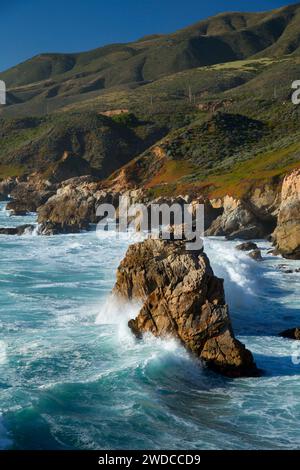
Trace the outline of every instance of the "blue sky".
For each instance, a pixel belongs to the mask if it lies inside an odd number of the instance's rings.
[[[158,33],[167,33],[194,23],[208,16],[225,11],[258,11],[271,9],[297,2],[290,0],[179,0],[8,0],[0,0],[0,13],[1,17],[0,38],[1,43],[0,66],[1,71],[24,60],[42,52],[73,52],[86,50],[98,47],[107,43],[132,41],[147,34]]]

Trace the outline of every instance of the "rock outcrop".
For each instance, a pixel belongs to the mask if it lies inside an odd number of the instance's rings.
[[[230,239],[240,238],[238,239],[249,240],[259,238],[264,238],[272,232],[273,228],[269,223],[260,219],[254,212],[251,205],[246,201],[235,199],[229,196],[225,196],[223,203],[224,212],[217,219],[213,221],[206,233],[209,236],[225,236]]]
[[[300,328],[293,328],[282,332],[279,336],[290,339],[299,340],[300,340]]]
[[[12,199],[7,205],[7,210],[11,211],[12,215],[23,216],[30,212],[36,212],[38,207],[45,203],[55,192],[51,185],[45,181],[28,181],[20,183],[15,186],[10,195]]]
[[[191,353],[203,361],[211,368],[227,376],[236,377],[257,375],[257,370],[251,353],[234,336],[224,294],[223,281],[214,275],[208,259],[202,250],[196,251],[186,251],[184,241],[168,242],[169,241],[149,239],[143,242],[130,246],[124,259],[118,268],[116,284],[113,291],[114,295],[122,299],[141,301],[143,305],[137,317],[129,322],[129,326],[136,336],[140,337],[145,333],[149,332],[158,337],[174,337],[179,339]]]
[[[261,250],[257,249],[253,249],[255,250],[250,251],[248,254],[249,257],[256,261],[261,261],[263,260],[261,252]]]
[[[98,182],[92,182],[88,179],[79,183],[78,178],[74,178],[76,179],[65,182],[58,190],[55,195],[48,199],[47,203],[38,208],[38,214],[39,232],[44,235],[51,235],[61,233],[77,233],[83,230],[87,230],[90,225],[97,222],[96,211],[98,205],[102,203],[110,203],[115,205],[118,198],[118,193],[109,193],[100,189]]]
[[[278,218],[277,226],[273,234],[273,240],[278,252],[286,258],[295,259],[300,259],[300,169],[297,169],[287,176],[285,178],[283,182],[281,196],[281,201]]]
[[[6,200],[9,198],[8,197],[16,186],[17,184],[16,178],[8,178],[1,181],[0,182],[0,200]]]
[[[240,251],[248,251],[257,250],[258,248],[257,244],[253,242],[245,242],[236,246],[236,249]]]
[[[0,235],[22,235],[26,233],[33,233],[31,232],[35,229],[34,225],[26,224],[27,225],[23,225],[16,227],[0,227]]]

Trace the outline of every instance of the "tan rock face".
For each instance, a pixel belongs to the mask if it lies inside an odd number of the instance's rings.
[[[245,201],[235,199],[229,196],[225,196],[223,203],[224,213],[211,223],[205,234],[208,236],[225,236],[232,239],[237,238],[245,240],[250,240],[256,238],[263,238],[272,232],[269,228],[253,211],[249,203]]]
[[[273,235],[273,238],[276,246],[280,253],[285,257],[295,259],[300,259],[300,168],[294,171],[284,179],[282,187],[281,199],[281,203],[279,211],[277,227]]]
[[[256,375],[257,371],[252,355],[234,336],[227,306],[224,297],[223,280],[215,277],[207,257],[202,251],[186,252],[185,243],[180,241],[172,242],[150,239],[143,242],[130,246],[124,259],[118,268],[116,284],[114,288],[114,294],[121,299],[142,301],[143,305],[137,317],[129,322],[129,326],[138,338],[148,331],[159,337],[176,337],[184,344],[186,348],[207,364],[211,368],[225,375],[234,377]]]
[[[61,233],[75,233],[89,228],[89,223],[97,223],[96,210],[97,206],[101,203],[113,203],[115,198],[119,195],[108,193],[100,189],[98,183],[83,183],[77,186],[75,178],[75,182],[71,182],[59,188],[55,195],[50,198],[45,204],[38,208],[38,222],[40,225],[40,233],[45,235]]]

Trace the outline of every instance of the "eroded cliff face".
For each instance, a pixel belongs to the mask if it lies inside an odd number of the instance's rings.
[[[271,216],[269,221],[260,216],[258,208],[252,204],[249,200],[240,200],[227,195],[223,199],[221,203],[216,202],[212,203],[220,206],[218,207],[223,207],[223,213],[217,219],[213,221],[206,234],[209,236],[225,236],[232,239],[237,238],[247,240],[258,238],[264,238],[272,232],[273,226],[273,222]]]
[[[278,250],[284,257],[294,259],[300,259],[300,169],[295,169],[290,175],[286,176],[283,182],[281,194],[281,202],[279,210],[277,226],[273,234],[273,238],[275,245]]]
[[[96,210],[99,204],[104,203],[109,203],[114,204],[114,201],[117,200],[119,195],[116,193],[109,193],[101,189],[100,183],[88,181],[84,182],[75,178],[76,179],[65,182],[57,191],[55,195],[48,199],[46,203],[38,208],[38,214],[39,232],[44,235],[50,235],[60,233],[76,233],[82,230],[88,230],[90,223],[97,223]]]
[[[149,239],[130,246],[124,259],[118,268],[116,284],[113,291],[114,295],[123,300],[135,300],[142,301],[143,305],[137,317],[129,322],[129,326],[137,338],[149,332],[158,337],[174,337],[179,339],[191,353],[205,362],[207,366],[227,376],[236,377],[257,375],[257,370],[251,353],[234,336],[224,294],[223,281],[215,276],[206,255],[201,251],[186,251],[184,241],[173,242]]]

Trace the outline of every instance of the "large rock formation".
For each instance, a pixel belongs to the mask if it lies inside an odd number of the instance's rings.
[[[17,184],[16,179],[14,178],[8,178],[1,181],[0,182],[0,200],[7,200],[12,191],[15,187]]]
[[[10,195],[12,199],[7,205],[7,210],[10,210],[13,215],[21,216],[25,215],[30,212],[36,212],[38,207],[46,202],[55,192],[55,190],[49,182],[42,180],[29,180],[23,182],[17,183],[13,189]]]
[[[171,242],[160,240],[149,239],[143,242],[130,246],[124,259],[118,268],[116,284],[113,291],[115,295],[123,299],[141,301],[143,305],[137,317],[129,322],[129,326],[136,336],[140,337],[145,333],[149,332],[159,337],[175,337],[180,339],[186,348],[207,364],[211,368],[225,375],[233,377],[257,375],[257,371],[252,355],[234,336],[224,294],[223,280],[215,277],[207,257],[202,251],[186,251],[184,241]]]
[[[281,196],[281,203],[278,218],[277,228],[273,234],[273,239],[277,249],[284,257],[294,259],[300,259],[300,169],[297,169],[287,176],[285,178],[283,182]]]
[[[90,225],[97,222],[96,211],[98,205],[102,203],[110,203],[115,205],[115,201],[118,197],[118,194],[114,194],[101,190],[97,182],[91,182],[87,176],[86,181],[81,178],[75,178],[62,184],[54,196],[50,197],[45,204],[38,208],[38,222],[40,226],[39,232],[44,235],[51,235],[61,233],[76,233],[82,230],[87,230]]]
[[[224,196],[223,206],[224,212],[217,219],[213,221],[206,233],[209,236],[225,236],[231,239],[237,238],[247,240],[258,238],[263,238],[270,234],[274,228],[270,222],[262,219],[255,212],[251,204],[247,201],[241,200],[237,200],[229,196]]]

